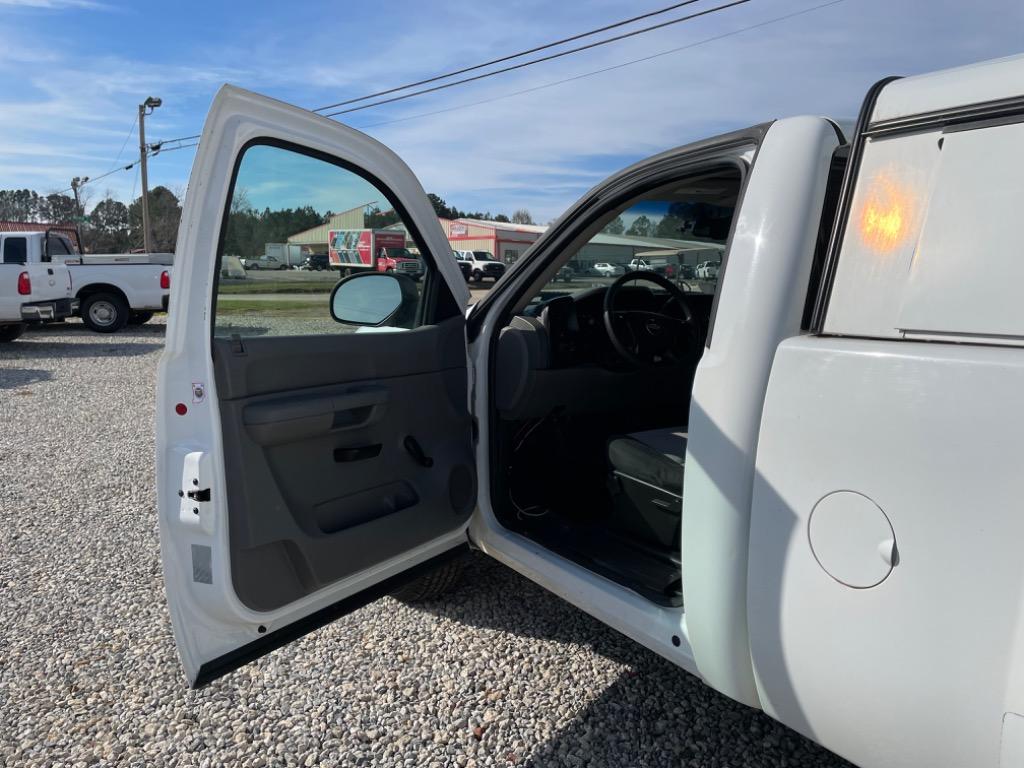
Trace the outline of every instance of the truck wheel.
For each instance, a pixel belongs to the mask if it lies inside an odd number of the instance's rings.
[[[461,556],[442,564],[436,569],[427,573],[400,587],[391,593],[392,597],[404,603],[415,603],[435,599],[450,591],[457,584],[465,569],[469,560],[469,556]]]
[[[27,325],[23,323],[16,323],[14,324],[4,325],[0,326],[0,343],[13,342],[23,334],[27,328]]]
[[[142,325],[148,322],[154,316],[154,312],[150,311],[133,311],[129,313],[127,325]]]
[[[482,272],[477,269],[472,272],[472,277],[473,281],[478,282],[482,282],[483,276]]]
[[[111,333],[120,330],[128,322],[129,314],[129,308],[126,302],[119,296],[107,293],[99,293],[88,296],[83,300],[80,312],[83,322],[90,330],[100,333]]]

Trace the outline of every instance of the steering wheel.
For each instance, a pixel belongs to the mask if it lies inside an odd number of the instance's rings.
[[[649,367],[665,362],[681,362],[686,358],[698,336],[695,321],[682,291],[672,282],[663,276],[650,271],[628,272],[617,279],[607,288],[604,299],[604,324],[613,347],[620,357],[634,367]],[[668,298],[658,311],[617,308],[623,285],[634,281],[645,281],[656,285],[668,292]],[[672,305],[677,306],[681,317],[665,312]]]

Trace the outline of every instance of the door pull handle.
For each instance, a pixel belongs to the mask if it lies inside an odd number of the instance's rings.
[[[339,463],[348,462],[359,461],[375,457],[379,455],[382,448],[381,444],[347,448],[338,448],[334,450],[334,460]]]

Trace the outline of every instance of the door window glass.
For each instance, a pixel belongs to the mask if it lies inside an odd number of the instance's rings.
[[[721,178],[713,177],[700,184],[682,184],[630,203],[626,207],[607,217],[601,229],[573,253],[531,303],[538,305],[557,296],[605,287],[625,274],[640,271],[652,271],[669,279],[685,292],[712,297],[718,289],[720,272],[731,226],[739,185],[738,175],[734,172]]]
[[[330,297],[339,280],[371,272],[386,273],[398,286],[404,305],[378,324],[394,328],[413,328],[421,322],[423,287],[433,272],[428,260],[410,251],[409,227],[383,190],[358,173],[331,162],[278,146],[255,144],[243,153],[236,176],[221,245],[214,323],[214,336],[295,336],[351,332],[359,326],[336,319],[372,315],[374,297],[391,294],[380,290],[379,281],[358,281],[339,298],[359,303],[359,311],[348,312]],[[327,253],[327,270],[311,269],[305,256],[310,252]],[[360,290],[375,290],[374,296],[358,296]]]
[[[25,264],[27,260],[27,240],[23,237],[9,237],[4,240],[3,249],[3,259],[4,263],[15,264]]]

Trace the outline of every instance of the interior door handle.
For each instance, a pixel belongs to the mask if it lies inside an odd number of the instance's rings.
[[[331,397],[332,408],[335,412],[355,410],[386,403],[388,398],[386,389],[374,387],[355,391]]]
[[[404,447],[417,463],[426,468],[432,467],[434,463],[432,458],[426,455],[422,447],[413,436],[409,435],[404,440]]]

